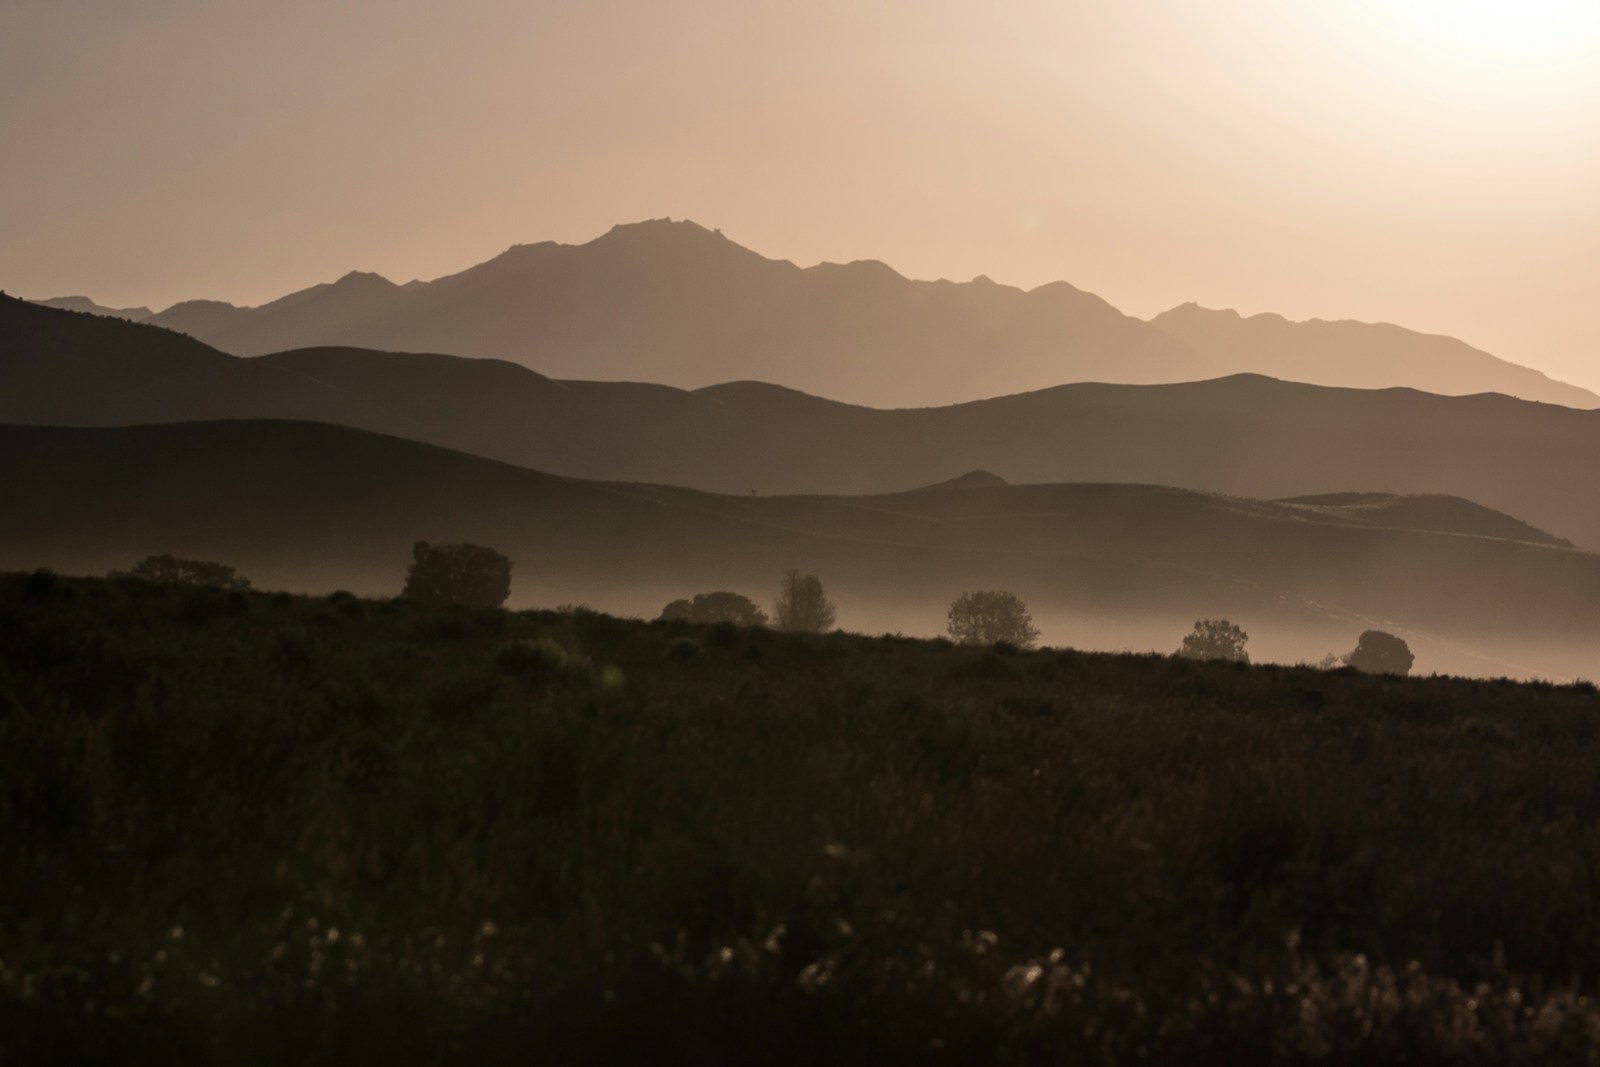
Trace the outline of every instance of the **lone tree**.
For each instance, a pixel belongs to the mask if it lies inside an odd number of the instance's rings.
[[[509,597],[512,562],[508,557],[488,547],[467,543],[432,545],[425,541],[417,541],[413,549],[413,562],[408,570],[403,596],[430,604],[457,604],[475,607],[499,607]]]
[[[836,608],[824,593],[820,579],[814,575],[801,575],[798,570],[788,569],[783,577],[775,605],[776,628],[783,631],[800,632],[823,632],[833,628],[836,621]]]
[[[726,622],[748,627],[766,626],[768,620],[766,614],[748,597],[727,590],[697,594],[692,600],[678,599],[667,604],[660,615],[660,620],[699,623],[717,623]]]
[[[1219,660],[1249,664],[1249,656],[1246,650],[1248,635],[1243,629],[1225,619],[1207,619],[1197,621],[1192,632],[1185,637],[1177,653],[1181,657],[1200,660]]]
[[[220,588],[228,590],[242,591],[250,588],[250,580],[237,574],[232,566],[214,562],[185,559],[169,554],[147,556],[127,572],[114,572],[111,577],[131,577],[153,582]]]
[[[964,645],[979,645],[1003,642],[1022,648],[1032,647],[1039,634],[1023,601],[1012,593],[1001,591],[976,591],[964,593],[953,602],[948,613],[948,631],[954,640]]]
[[[1356,648],[1344,658],[1348,665],[1368,673],[1386,673],[1404,676],[1408,674],[1414,662],[1414,657],[1407,644],[1403,639],[1382,631],[1368,630],[1361,634]]]

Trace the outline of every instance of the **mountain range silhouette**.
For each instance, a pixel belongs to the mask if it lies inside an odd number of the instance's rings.
[[[587,244],[521,244],[488,261],[451,276],[399,285],[373,273],[354,272],[253,308],[200,299],[179,303],[143,320],[184,332],[234,355],[258,355],[304,347],[344,346],[507,359],[553,377],[655,382],[688,389],[753,377],[855,403],[884,407],[942,405],[1081,381],[1158,384],[1249,372],[1314,383],[1369,388],[1408,386],[1445,394],[1495,392],[1569,406],[1600,407],[1600,397],[1450,339],[1385,325],[1315,321],[1295,324],[1272,314],[1247,318],[1185,304],[1146,322],[1124,314],[1101,298],[1060,281],[1025,290],[978,277],[968,282],[910,280],[877,260],[801,267],[768,258],[690,221],[653,220],[617,226]]]

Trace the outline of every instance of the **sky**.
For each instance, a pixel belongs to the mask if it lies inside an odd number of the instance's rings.
[[[1590,0],[1014,0],[1001,4],[936,0],[570,0],[372,0],[0,0],[0,290],[32,298],[85,293],[103,304],[164,306],[197,296],[254,304],[361,268],[401,281],[450,274],[521,242],[590,240],[619,222],[688,217],[766,255],[803,263],[879,258],[912,278],[991,278],[1025,288],[1062,278],[1144,318],[1184,301],[1254,313],[1386,321],[1452,336],[1576,384],[1600,390],[1600,5]]]

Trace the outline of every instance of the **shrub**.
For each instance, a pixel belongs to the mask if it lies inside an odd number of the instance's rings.
[[[557,680],[586,678],[590,672],[587,662],[569,652],[557,642],[548,638],[540,638],[532,641],[515,641],[501,646],[494,655],[494,665],[500,672],[524,682],[539,684]]]
[[[667,646],[667,654],[670,659],[681,661],[687,661],[698,657],[701,653],[701,646],[692,638],[680,636],[673,639]]]
[[[948,632],[958,643],[969,645],[1007,643],[1018,648],[1031,648],[1039,636],[1023,601],[1012,593],[1001,591],[976,591],[964,593],[953,602],[948,613]]]
[[[748,597],[727,590],[698,594],[691,600],[678,599],[666,604],[659,618],[664,621],[677,621],[706,624],[723,623],[749,627],[766,626],[768,619],[764,612]]]
[[[204,625],[220,619],[248,614],[250,606],[249,598],[237,589],[225,589],[202,587],[185,592],[175,610],[175,618],[188,625]]]
[[[419,540],[413,547],[413,562],[408,570],[403,595],[424,603],[437,604],[458,604],[482,608],[498,608],[509,597],[512,561],[492,548],[468,543],[434,545]]]
[[[32,572],[23,580],[22,597],[24,601],[31,602],[59,598],[66,599],[70,597],[72,592],[71,587],[67,585],[53,572],[46,569],[40,569]]]
[[[114,578],[130,577],[153,582],[218,588],[241,591],[250,589],[250,581],[237,573],[233,567],[216,562],[186,559],[169,554],[147,556],[127,572],[115,572],[110,576]]]

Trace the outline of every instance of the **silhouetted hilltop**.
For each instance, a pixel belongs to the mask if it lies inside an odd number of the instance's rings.
[[[38,424],[112,425],[211,418],[295,418],[342,423],[576,477],[646,481],[733,493],[884,493],[946,480],[953,471],[982,469],[1014,482],[1098,481],[1152,483],[1273,500],[1352,484],[1403,493],[1461,496],[1587,547],[1600,546],[1600,498],[1592,491],[1590,472],[1600,468],[1600,413],[1525,402],[1501,396],[1441,397],[1405,389],[1374,391],[1327,388],[1244,375],[1202,382],[1153,386],[1079,384],[942,408],[886,411],[844,404],[761,382],[735,382],[694,391],[644,383],[555,381],[508,362],[342,348],[307,349],[253,359],[232,358],[171,331],[0,300],[0,420]]]
[[[650,614],[675,595],[715,588],[766,590],[786,566],[823,573],[848,627],[938,631],[948,602],[965,588],[1012,588],[1064,639],[1100,646],[1137,627],[1171,641],[1197,617],[1226,613],[1259,633],[1263,652],[1296,636],[1283,655],[1331,647],[1378,620],[1428,643],[1437,664],[1472,670],[1462,647],[1493,648],[1509,663],[1564,664],[1555,641],[1600,639],[1600,557],[1544,545],[1362,524],[1355,515],[1324,521],[1304,507],[1133,484],[991,485],[960,492],[915,492],[866,497],[716,495],[662,486],[561,478],[403,440],[327,424],[237,421],[107,429],[0,427],[0,492],[11,505],[0,514],[0,569],[48,566],[71,572],[101,572],[156,552],[227,561],[264,587],[397,591],[413,540],[465,540],[497,547],[517,561],[515,588],[522,604],[573,601]]]
[[[147,307],[112,308],[100,305],[85,296],[78,295],[36,300],[31,302],[48,307],[126,319],[132,321],[141,321],[149,317],[154,313]]]
[[[111,317],[65,311],[0,295],[0,421],[38,424],[97,425],[220,418],[287,417],[351,422],[357,419],[363,403],[336,394],[312,379],[285,373],[267,364],[233,358],[181,333]]]
[[[1240,372],[1256,372],[1293,380],[1363,388],[1410,386],[1453,395],[1493,392],[1579,408],[1600,408],[1600,398],[1589,391],[1553,380],[1538,371],[1502,360],[1451,337],[1424,334],[1386,323],[1313,320],[1297,323],[1271,312],[1243,318],[1236,311],[1207,309],[1190,302],[1153,317],[1151,324],[1180,341],[1210,364]]]
[[[1318,383],[1373,387],[1402,384],[1444,393],[1492,391],[1581,407],[1600,407],[1600,397],[1446,339],[1360,324],[1294,324],[1284,337],[1267,322],[1211,323],[1216,313],[1181,307],[1147,324],[1062,281],[1027,291],[979,276],[968,282],[910,280],[875,259],[802,267],[767,258],[693,222],[660,219],[617,226],[586,244],[521,244],[482,264],[435,280],[398,286],[376,275],[355,273],[251,309],[202,300],[177,304],[152,318],[234,354],[255,355],[303,347],[349,346],[507,359],[559,378],[659,382],[687,389],[754,377],[881,408],[936,405],[1037,389],[1068,381],[1151,383],[1203,379],[1247,370]]]
[[[973,470],[951,479],[918,488],[913,491],[920,492],[988,488],[1007,485],[1006,481],[993,473],[981,470]]]

